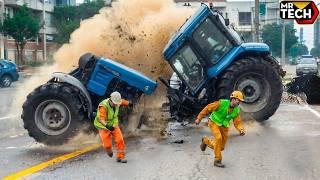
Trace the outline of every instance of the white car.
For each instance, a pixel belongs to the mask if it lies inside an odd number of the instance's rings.
[[[310,57],[302,57],[299,63],[297,64],[296,69],[296,75],[298,76],[306,74],[310,74],[317,75],[318,73],[318,68],[317,61],[311,56],[312,57],[308,56]]]

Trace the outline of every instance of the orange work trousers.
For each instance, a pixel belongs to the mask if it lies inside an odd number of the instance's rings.
[[[122,159],[125,157],[125,146],[124,141],[121,130],[119,127],[115,127],[113,131],[110,131],[105,129],[101,129],[99,130],[99,134],[105,150],[108,151],[112,150],[112,137],[114,138],[116,146],[116,157]]]
[[[222,160],[222,156],[221,151],[223,151],[226,143],[228,139],[228,136],[229,128],[223,126],[219,126],[210,120],[209,119],[208,126],[210,128],[211,132],[214,137],[212,138],[210,138],[206,136],[203,138],[204,144],[206,144],[209,148],[213,149],[215,156],[215,160],[220,161]]]

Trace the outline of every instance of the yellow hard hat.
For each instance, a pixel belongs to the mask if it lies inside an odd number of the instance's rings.
[[[240,100],[240,101],[244,101],[244,97],[241,91],[236,91],[232,92],[232,93],[230,97],[231,98],[236,98]]]

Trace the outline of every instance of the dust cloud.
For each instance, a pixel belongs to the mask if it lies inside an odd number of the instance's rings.
[[[52,72],[69,72],[77,66],[79,57],[85,53],[90,52],[96,55],[117,61],[142,73],[155,80],[161,75],[168,78],[171,73],[171,70],[167,63],[163,60],[162,53],[164,47],[174,33],[193,13],[194,9],[177,7],[173,0],[159,0],[155,1],[135,0],[119,0],[112,3],[112,7],[106,7],[100,10],[100,13],[89,19],[82,21],[80,27],[72,33],[69,44],[64,44],[54,55],[54,65],[40,68],[32,77],[26,80],[16,94],[11,110],[11,114],[20,115],[23,102],[26,100],[27,95],[37,87],[49,80]],[[148,107],[152,107],[152,110],[145,109],[141,110],[142,114],[146,112],[148,117],[154,116],[158,117],[162,117],[157,110],[165,98],[164,94],[163,87],[159,87],[154,95],[144,98],[148,103]],[[22,127],[22,122],[12,122],[17,125],[19,132]]]
[[[175,3],[171,0],[146,1],[140,0],[120,0],[113,3],[111,8],[105,8],[92,18],[82,22],[80,28],[75,31],[71,36],[70,43],[62,46],[54,56],[56,62],[55,67],[58,70],[67,72],[75,66],[77,66],[78,60],[81,55],[87,52],[91,52],[99,56],[108,58],[119,62],[143,73],[149,77],[155,79],[164,72],[168,72],[166,64],[162,57],[162,51],[169,39],[175,32],[193,12],[193,10],[182,8],[178,8]]]

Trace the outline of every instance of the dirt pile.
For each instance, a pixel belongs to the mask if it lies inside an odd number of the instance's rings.
[[[286,91],[291,94],[295,94],[299,96],[301,96],[301,94],[305,94],[305,97],[302,96],[302,100],[303,98],[307,103],[312,104],[319,104],[320,102],[320,79],[318,76],[312,75],[305,75],[303,76],[299,76],[295,78],[289,83],[286,86]]]

